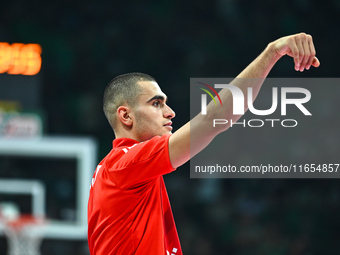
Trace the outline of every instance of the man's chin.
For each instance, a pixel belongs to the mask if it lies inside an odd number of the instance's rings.
[[[173,127],[171,126],[164,126],[165,130],[166,129],[171,133],[172,133]]]

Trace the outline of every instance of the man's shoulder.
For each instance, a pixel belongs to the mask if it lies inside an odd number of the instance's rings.
[[[170,134],[160,136],[155,136],[149,140],[141,142],[128,138],[118,138],[113,141],[113,145],[112,149],[102,161],[101,163],[106,165],[110,167],[118,163],[119,166],[121,162],[122,163],[134,164],[147,159],[158,153],[166,148],[166,152],[168,149],[168,142]]]
[[[118,138],[114,140],[113,141],[112,145],[113,143],[112,149],[110,153],[114,153],[121,150],[122,151],[126,153],[132,149],[133,148],[137,146],[140,148],[144,148],[152,146],[157,146],[155,145],[162,146],[168,143],[168,140],[171,134],[165,134],[167,135],[159,136],[155,136],[148,140],[147,140],[140,142],[130,138]]]

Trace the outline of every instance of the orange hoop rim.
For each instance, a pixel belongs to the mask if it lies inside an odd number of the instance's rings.
[[[29,214],[22,214],[24,215],[20,215],[18,218],[14,219],[9,219],[3,218],[3,221],[7,227],[8,227],[15,230],[20,230],[26,226],[35,226],[42,225],[45,223],[45,219],[43,217],[39,217]]]

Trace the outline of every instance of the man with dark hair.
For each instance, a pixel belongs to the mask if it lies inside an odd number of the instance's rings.
[[[130,73],[128,74],[124,74],[116,77],[108,84],[104,93],[103,104],[103,108],[105,115],[113,129],[116,123],[116,116],[117,118],[116,112],[117,108],[125,103],[133,107],[135,107],[137,103],[137,99],[136,95],[137,95],[141,92],[141,88],[136,84],[140,81],[157,81],[149,75],[141,73]]]
[[[232,115],[232,95],[228,89],[222,89],[219,94],[224,106],[216,106],[211,102],[207,107],[210,115],[198,115],[172,135],[172,120],[176,115],[167,104],[167,97],[160,88],[154,78],[148,75],[139,73],[132,73],[119,76],[109,83],[104,94],[104,112],[115,133],[116,138],[113,142],[113,148],[97,167],[92,180],[88,208],[88,239],[91,255],[103,255],[114,254],[128,255],[132,254],[149,255],[182,255],[181,248],[168,197],[162,176],[175,170],[207,146],[214,137],[228,129],[227,124],[217,128],[211,125],[213,119],[232,119],[235,123],[240,116]],[[308,70],[312,66],[317,67],[321,64],[315,56],[315,49],[311,36],[304,33],[294,35],[283,37],[269,44],[266,48],[248,67],[244,69],[232,83],[246,93],[247,87],[252,87],[255,98],[265,78],[278,60],[285,55],[293,57],[296,71]],[[238,79],[240,78],[258,78],[256,79]]]

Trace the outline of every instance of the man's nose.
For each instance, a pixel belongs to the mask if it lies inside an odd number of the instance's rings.
[[[175,113],[170,107],[166,105],[166,107],[164,109],[164,117],[170,119],[174,118],[176,114]]]

